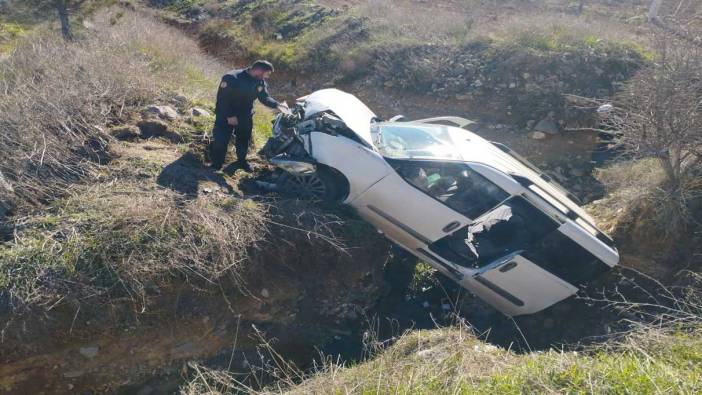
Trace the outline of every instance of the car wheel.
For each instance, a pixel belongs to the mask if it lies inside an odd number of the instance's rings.
[[[340,197],[340,188],[339,183],[331,171],[324,168],[318,168],[316,172],[308,174],[297,175],[285,172],[281,176],[279,183],[283,192],[296,196],[301,199],[306,200],[338,201]]]

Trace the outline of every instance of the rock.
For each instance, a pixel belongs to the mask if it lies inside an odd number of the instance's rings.
[[[271,297],[269,291],[265,288],[263,288],[260,293],[262,297],[267,298]]]
[[[147,106],[144,112],[148,114],[153,114],[163,119],[171,120],[175,120],[179,117],[178,113],[174,108],[170,106],[165,106],[151,105]]]
[[[188,97],[184,96],[186,95],[178,94],[172,99],[176,102],[182,104],[187,104],[189,101]]]
[[[511,89],[515,89],[517,86],[518,85],[514,82],[512,82],[509,84],[509,88]]]
[[[155,392],[154,388],[148,385],[147,385],[143,387],[138,391],[137,391],[136,395],[149,395]]]
[[[79,353],[85,357],[89,359],[96,357],[99,351],[99,347],[95,346],[92,346],[88,347],[82,347],[79,349]]]
[[[76,370],[77,371],[73,371],[65,372],[63,375],[64,377],[69,378],[76,378],[81,376],[85,373],[84,371]]]
[[[529,136],[531,139],[538,140],[542,140],[546,138],[548,136],[544,133],[539,131],[537,131],[530,133]]]
[[[208,110],[198,107],[196,107],[192,109],[192,115],[195,116],[203,116],[207,117],[211,116],[210,112]]]
[[[108,133],[113,137],[119,140],[133,140],[141,136],[140,130],[137,126],[133,125],[127,125],[125,126],[120,126],[110,129]]]
[[[585,171],[583,169],[579,168],[572,168],[570,171],[571,175],[577,177],[581,177],[585,175]]]
[[[538,122],[533,129],[538,132],[542,132],[554,135],[560,133],[560,127],[551,117],[547,117]]]
[[[163,137],[173,142],[178,143],[183,142],[183,137],[178,133],[169,129],[169,125],[163,121],[157,120],[146,120],[144,121],[140,121],[137,125],[141,132],[141,134],[144,138],[159,137]]]
[[[527,120],[526,128],[530,130],[533,129],[533,128],[536,123],[536,121],[534,120],[529,120],[528,122]]]
[[[274,38],[279,41],[283,39],[283,35],[280,33],[274,33]]]

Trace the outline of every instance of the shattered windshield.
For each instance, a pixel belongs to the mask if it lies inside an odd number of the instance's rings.
[[[373,138],[374,144],[383,156],[394,159],[435,159],[462,160],[461,156],[454,147],[447,127],[439,125],[408,125],[388,124],[376,126],[373,131]]]

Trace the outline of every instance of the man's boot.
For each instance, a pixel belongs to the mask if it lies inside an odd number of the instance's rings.
[[[252,173],[253,171],[249,164],[246,160],[238,160],[237,163],[239,168],[248,173]]]

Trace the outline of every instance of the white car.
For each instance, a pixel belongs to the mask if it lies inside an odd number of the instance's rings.
[[[264,148],[264,153],[271,163],[284,171],[279,185],[303,197],[339,201],[354,207],[362,217],[395,243],[429,264],[505,314],[512,316],[538,312],[576,293],[578,289],[617,264],[619,257],[612,240],[595,226],[592,218],[575,203],[573,197],[550,178],[502,144],[490,142],[462,128],[472,122],[459,117],[443,117],[413,121],[379,120],[372,111],[353,95],[334,89],[323,89],[300,99],[289,114],[279,114],[274,123],[273,134]]]

